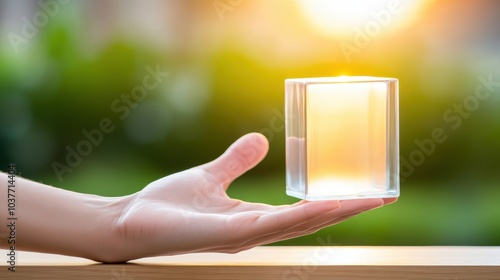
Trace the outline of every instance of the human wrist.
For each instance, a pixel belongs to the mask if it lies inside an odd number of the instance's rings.
[[[128,260],[124,255],[127,245],[118,225],[124,209],[133,197],[133,195],[127,195],[129,196],[117,197],[105,197],[93,196],[89,198],[94,201],[92,207],[96,214],[96,219],[92,219],[91,226],[97,230],[89,238],[88,243],[92,244],[91,252],[88,252],[89,256],[85,256],[88,258],[100,262],[111,263],[124,262]]]
[[[17,226],[19,230],[16,235],[16,250],[20,250],[60,254],[82,257],[98,261],[109,261],[116,257],[115,249],[118,242],[113,233],[113,223],[119,215],[123,198],[110,198],[87,194],[79,193],[49,186],[22,178],[16,177],[16,197],[17,201],[16,208]]]

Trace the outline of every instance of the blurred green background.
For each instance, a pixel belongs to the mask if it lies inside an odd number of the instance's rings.
[[[395,204],[366,213],[312,235],[278,243],[282,245],[318,245],[318,238],[329,239],[337,245],[500,245],[500,144],[500,1],[434,1],[327,1],[204,0],[136,1],[35,1],[1,0],[0,8],[0,170],[6,170],[9,163],[14,162],[22,176],[66,189],[103,195],[116,196],[136,192],[155,179],[212,160],[240,135],[255,131],[263,133],[270,140],[270,153],[261,164],[233,183],[229,190],[230,196],[245,200],[279,204],[298,201],[285,195],[284,79],[296,77],[359,75],[396,77],[400,82],[401,197]],[[67,154],[87,138],[82,131],[94,131],[106,117],[115,127],[71,166],[67,162]],[[165,72],[157,85],[143,92],[136,91],[151,70]],[[445,142],[423,147],[419,143],[431,138],[435,129],[445,131]],[[135,93],[140,100],[126,100]]]

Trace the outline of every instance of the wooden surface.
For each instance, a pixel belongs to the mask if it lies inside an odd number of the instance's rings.
[[[102,264],[79,258],[56,255],[25,252],[18,252],[16,272],[8,272],[6,264],[6,250],[1,251],[0,279],[98,279],[121,280],[158,279],[291,279],[295,280],[316,279],[476,279],[500,279],[500,247],[259,247],[236,254],[208,254],[208,253],[138,259],[126,264]]]

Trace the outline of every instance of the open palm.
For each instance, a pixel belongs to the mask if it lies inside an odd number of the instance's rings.
[[[149,256],[178,254],[196,252],[224,252],[233,253],[259,245],[309,234],[323,228],[337,223],[357,214],[395,201],[395,199],[373,199],[338,201],[301,201],[292,205],[273,206],[265,204],[245,202],[227,197],[226,190],[231,182],[261,161],[267,153],[268,145],[266,138],[259,134],[253,133],[242,137],[230,146],[226,152],[214,161],[160,179],[151,183],[138,193],[123,198],[124,207],[116,222],[120,239],[124,241],[122,256],[126,260]]]

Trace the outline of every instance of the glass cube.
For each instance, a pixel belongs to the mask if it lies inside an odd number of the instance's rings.
[[[286,193],[291,196],[308,200],[340,200],[366,198],[399,197],[399,132],[398,109],[398,80],[393,78],[363,77],[326,77],[324,78],[309,78],[289,79],[285,80],[286,146]]]

